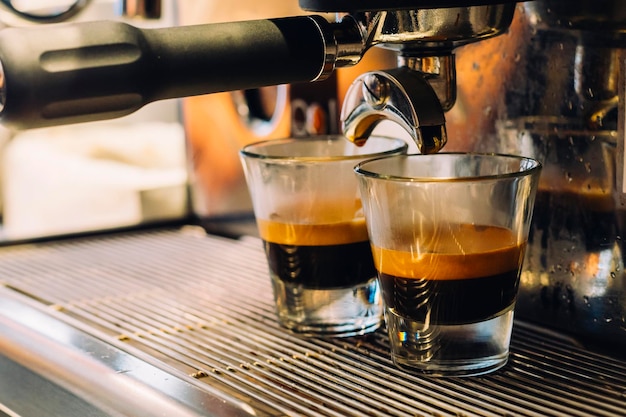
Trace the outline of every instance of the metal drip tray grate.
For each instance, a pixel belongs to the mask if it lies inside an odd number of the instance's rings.
[[[251,405],[258,415],[356,416],[613,416],[626,415],[626,362],[622,359],[591,352],[569,340],[518,322],[514,331],[511,356],[507,367],[485,377],[439,379],[414,376],[400,371],[389,361],[387,336],[382,330],[363,338],[337,339],[309,339],[292,335],[278,326],[274,316],[270,283],[260,241],[255,238],[235,240],[206,235],[200,228],[187,227],[179,230],[157,230],[7,247],[0,250],[0,283],[11,291],[27,296],[46,311],[115,346],[120,346],[169,372],[198,384],[222,391]]]

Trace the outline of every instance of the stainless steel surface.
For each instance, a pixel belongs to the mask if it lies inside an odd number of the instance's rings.
[[[626,283],[624,243],[626,198],[624,160],[624,109],[617,106],[626,99],[624,77],[626,16],[623,2],[618,0],[564,2],[547,0],[519,4],[516,24],[507,39],[507,55],[515,57],[515,65],[506,70],[491,68],[484,73],[496,74],[499,86],[485,100],[497,116],[494,125],[504,127],[491,135],[481,134],[479,145],[482,149],[525,155],[540,160],[544,167],[539,185],[518,301],[517,316],[601,341],[608,341],[626,348]]]
[[[353,17],[363,26],[364,51],[373,46],[379,45],[399,52],[398,62],[401,72],[394,70],[367,72],[358,78],[346,95],[341,113],[343,131],[348,138],[357,143],[365,142],[376,126],[383,120],[390,120],[400,125],[416,143],[421,153],[432,153],[440,151],[447,142],[444,112],[450,110],[454,106],[456,98],[456,68],[453,50],[458,47],[502,34],[509,28],[515,11],[515,3],[462,7],[432,8],[354,13]]]
[[[420,56],[438,55],[442,51],[448,52],[457,47],[502,34],[508,29],[514,14],[515,3],[503,4],[462,7],[434,8],[420,8],[416,5],[414,10],[398,10],[358,13],[354,14],[366,29],[366,46],[370,46],[382,44],[389,48],[396,49],[408,54],[416,54]]]
[[[381,120],[390,120],[399,124],[416,143],[422,153],[432,153],[440,151],[447,142],[444,112],[453,107],[456,99],[456,69],[453,50],[457,47],[499,35],[505,32],[511,24],[515,9],[515,4],[505,4],[462,7],[386,11],[355,13],[354,17],[363,28],[364,51],[372,46],[381,45],[399,52],[398,65],[402,72],[394,70],[367,72],[358,78],[346,95],[341,113],[343,131],[348,138],[358,143],[364,142]]]
[[[63,415],[69,417],[74,416],[107,417],[106,413],[83,399],[44,378],[35,372],[3,356],[0,356],[0,393],[0,417],[52,416],[59,416]],[[25,385],[29,387],[28,393],[24,389]],[[17,379],[20,383],[16,384]]]
[[[492,375],[476,378],[435,379],[409,375],[396,369],[388,358],[388,339],[382,330],[368,337],[345,339],[306,339],[290,334],[277,325],[261,241],[251,237],[234,240],[207,235],[199,228],[172,229],[106,235],[0,248],[0,322],[5,325],[0,333],[0,355],[8,356],[6,340],[19,340],[13,333],[38,334],[34,340],[48,340],[61,355],[56,361],[67,359],[69,352],[82,358],[80,364],[97,360],[98,364],[167,395],[175,402],[201,407],[202,398],[232,398],[232,407],[243,402],[253,408],[256,415],[359,416],[367,415],[504,416],[625,416],[626,404],[626,360],[621,352],[601,353],[587,349],[568,337],[516,322],[509,365]],[[17,381],[15,387],[37,399],[30,387]],[[126,372],[114,358],[125,358],[131,372]],[[37,350],[25,340],[24,350]],[[8,398],[0,391],[0,404]],[[105,347],[107,354],[94,354]],[[68,366],[68,374],[77,370]]]
[[[626,347],[626,276],[624,272],[624,211],[617,208],[614,192],[618,189],[615,183],[617,158],[616,153],[617,132],[609,130],[582,130],[577,120],[550,118],[535,117],[510,120],[502,130],[502,151],[532,156],[543,162],[543,170],[539,185],[518,296],[517,316],[539,323],[547,324],[581,336]]]
[[[39,311],[35,306],[22,304],[8,293],[3,293],[0,311],[0,405],[6,407],[19,415],[28,416],[53,415],[74,416],[149,417],[157,415],[174,415],[179,417],[218,416],[251,416],[251,410],[234,399],[215,390],[205,388],[201,390],[180,379],[105,342]],[[184,393],[173,397],[171,393]]]

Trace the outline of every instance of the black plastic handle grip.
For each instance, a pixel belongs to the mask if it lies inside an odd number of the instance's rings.
[[[146,104],[157,100],[315,80],[322,71],[326,57],[325,41],[319,20],[309,16],[154,29],[141,29],[121,22],[105,21],[5,29],[0,32],[0,62],[2,66],[2,106],[0,122],[11,128],[24,129],[114,118],[134,112]]]

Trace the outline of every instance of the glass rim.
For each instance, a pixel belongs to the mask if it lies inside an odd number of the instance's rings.
[[[413,154],[391,155],[373,158],[358,163],[353,169],[356,174],[364,177],[391,181],[423,183],[429,182],[433,183],[440,182],[470,182],[478,180],[489,180],[520,177],[528,176],[541,170],[542,166],[541,162],[533,158],[524,156],[501,153],[459,152],[440,152],[431,154]],[[519,170],[504,173],[494,174],[475,175],[459,177],[406,176],[395,175],[391,175],[366,169],[366,165],[378,161],[386,159],[399,158],[409,159],[432,157],[440,156],[461,156],[498,158],[521,161],[528,161],[529,166],[524,168],[521,163]]]
[[[326,162],[352,160],[358,160],[389,157],[400,154],[405,153],[408,148],[408,144],[402,139],[394,137],[381,135],[373,135],[367,140],[376,139],[382,139],[386,141],[398,143],[397,147],[384,150],[374,151],[358,154],[344,155],[346,154],[310,156],[277,155],[267,154],[262,154],[251,150],[256,147],[261,147],[291,143],[298,141],[303,142],[324,142],[342,140],[348,143],[352,143],[344,136],[340,134],[328,134],[299,138],[293,137],[263,140],[251,143],[246,145],[239,151],[240,155],[250,158],[272,161],[295,162]],[[357,147],[359,146],[353,143],[353,146]]]

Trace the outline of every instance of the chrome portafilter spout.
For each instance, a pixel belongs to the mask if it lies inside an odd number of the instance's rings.
[[[356,144],[365,142],[378,124],[384,120],[389,120],[401,126],[415,142],[422,153],[434,153],[440,151],[447,142],[447,137],[444,113],[452,108],[456,99],[456,74],[453,50],[457,47],[498,35],[507,29],[512,21],[515,4],[503,4],[409,10],[381,11],[374,13],[358,13],[354,15],[366,29],[367,46],[375,45],[397,50],[399,55],[398,68],[382,71],[369,72],[357,77],[349,89],[344,100],[341,117],[344,134]]]
[[[364,143],[378,124],[385,119],[395,122],[407,132],[416,143],[421,153],[435,153],[442,149],[447,141],[444,112],[443,108],[433,88],[419,72],[406,67],[402,67],[385,71],[372,71],[359,76],[353,83],[349,89],[344,100],[341,117],[344,134],[347,138],[358,145]]]

